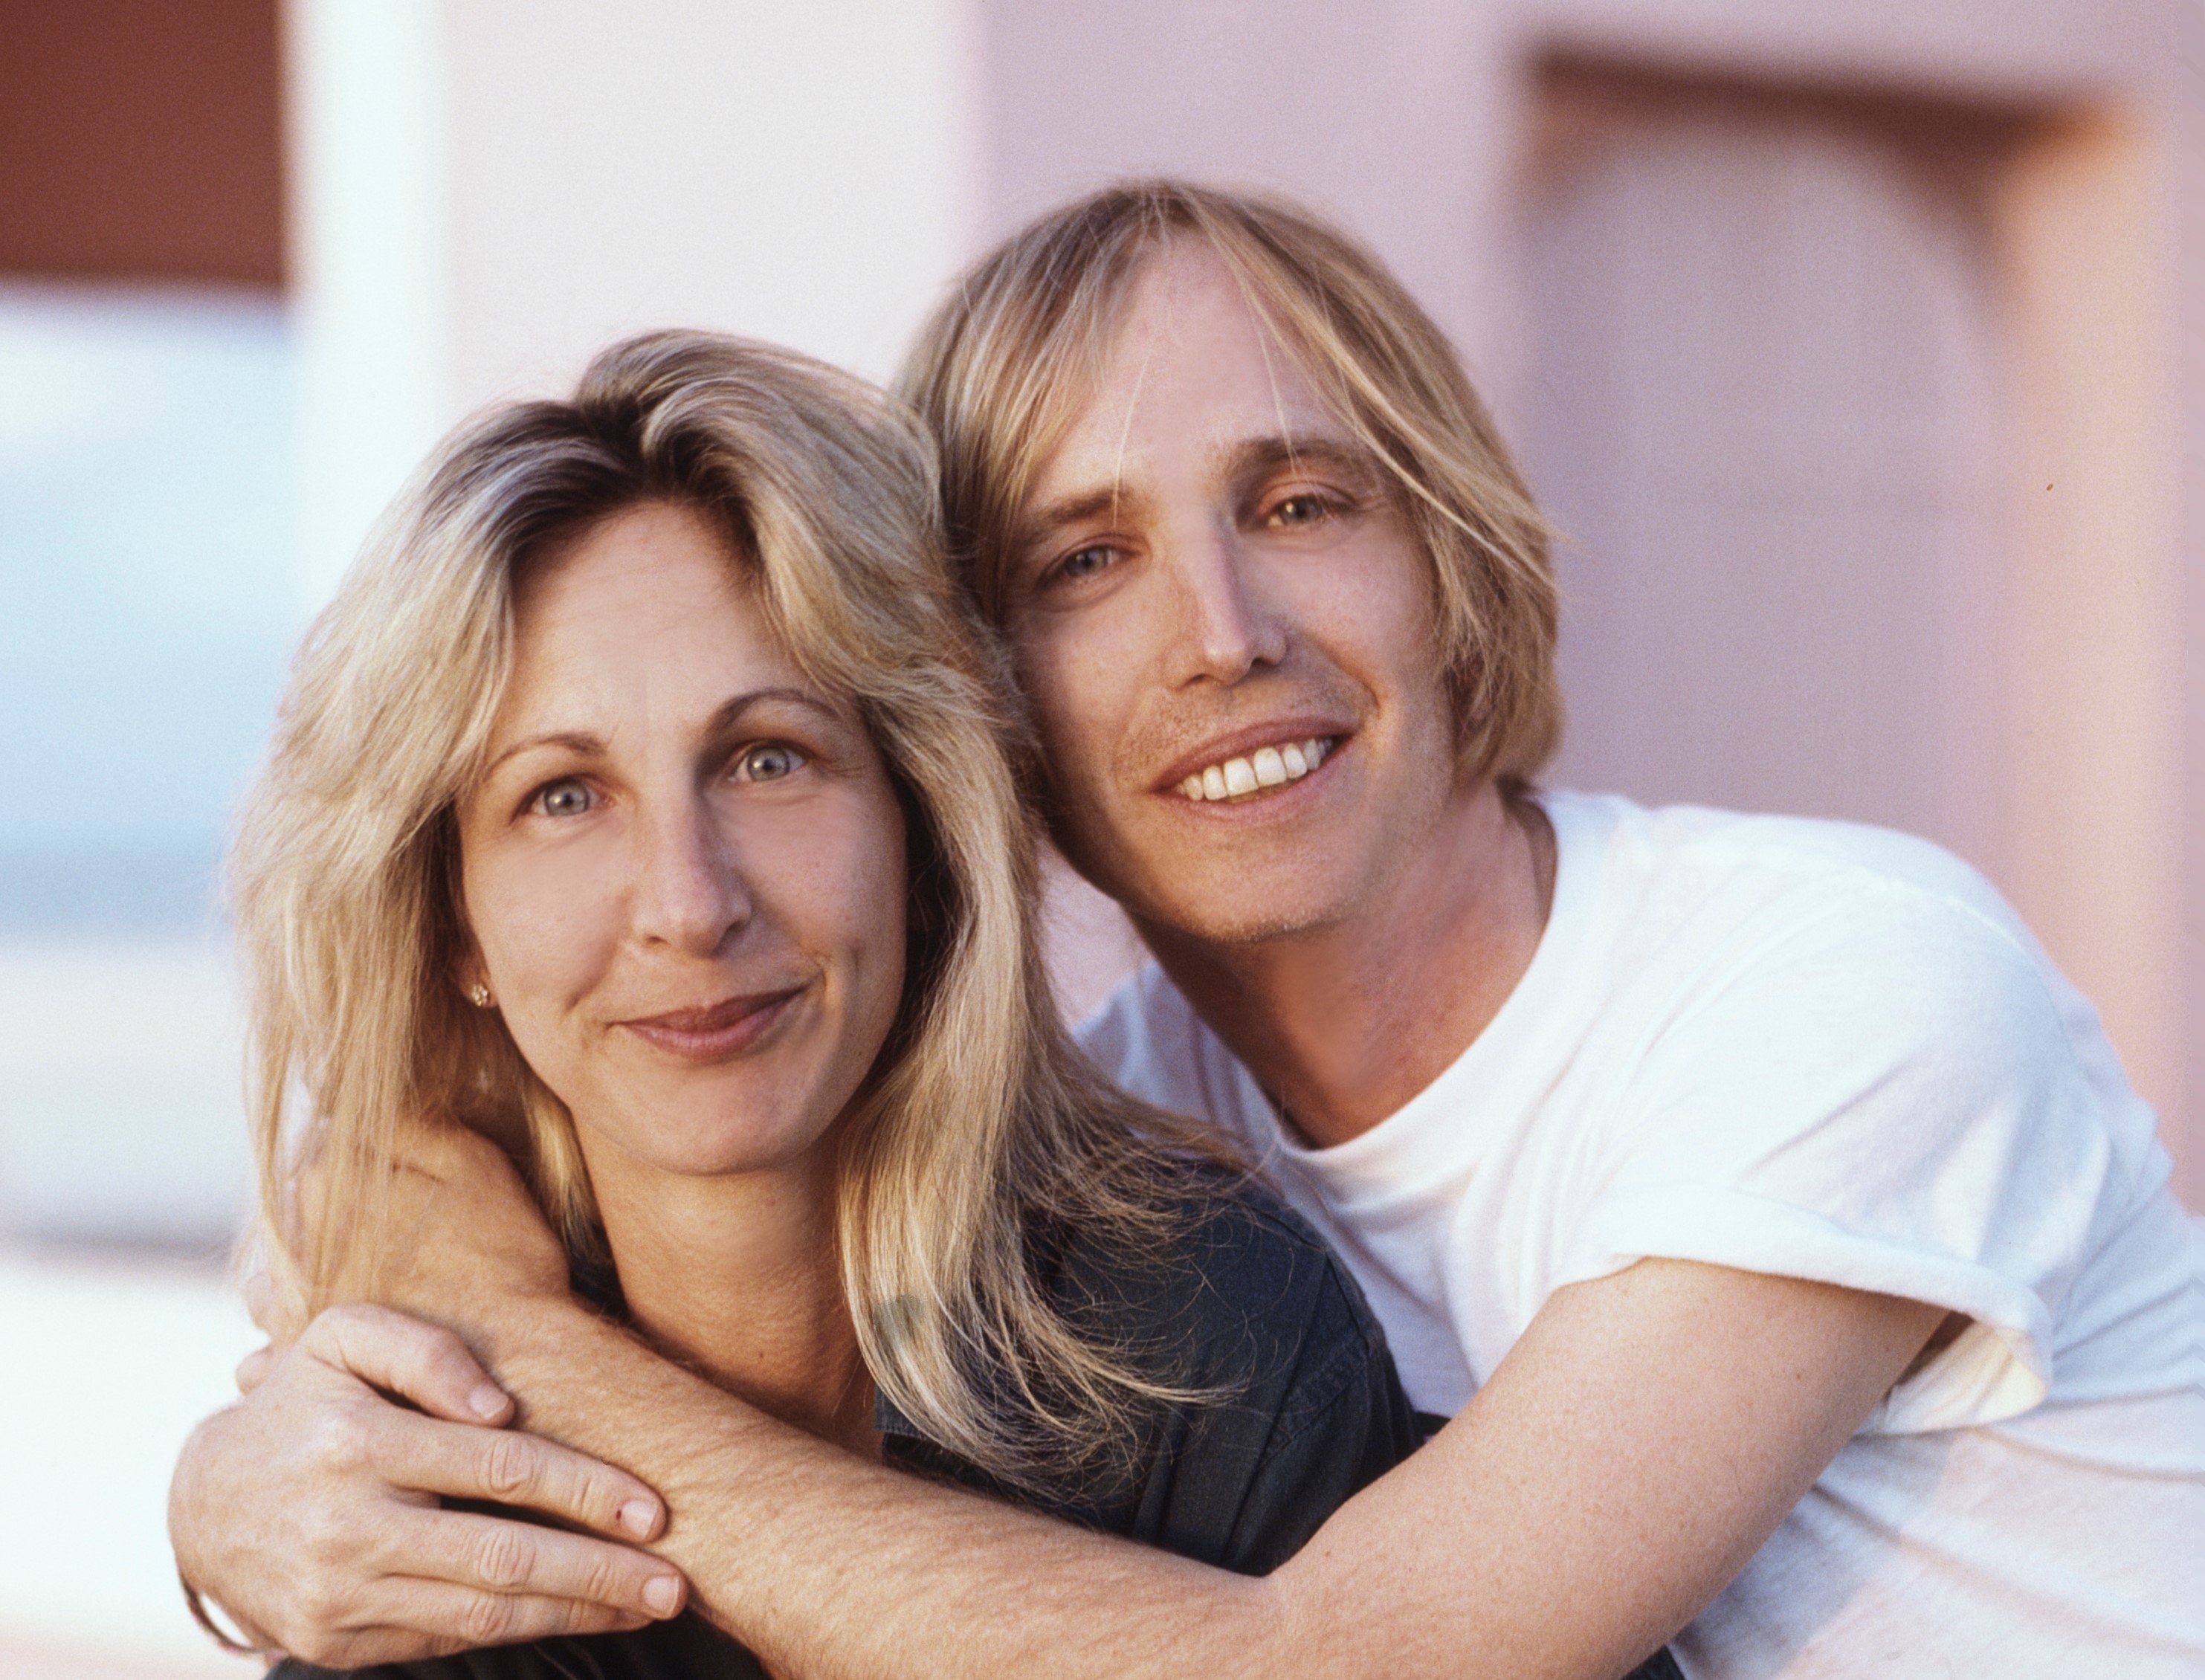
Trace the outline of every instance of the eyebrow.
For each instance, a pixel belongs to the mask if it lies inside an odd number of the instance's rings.
[[[775,703],[793,704],[818,715],[823,720],[843,727],[848,724],[843,715],[817,696],[797,687],[780,686],[750,691],[729,698],[715,709],[705,727],[706,735],[717,735],[736,726],[746,713],[758,705]],[[562,748],[584,757],[601,755],[606,749],[602,737],[585,731],[552,731],[528,737],[506,748],[483,770],[482,780],[486,781],[508,762],[529,751],[549,747]]]
[[[1300,436],[1281,433],[1241,439],[1220,451],[1219,463],[1227,481],[1236,481],[1283,467],[1307,466],[1352,476],[1368,487],[1383,480],[1379,463],[1367,448],[1353,441],[1322,433]],[[1017,545],[1022,551],[1061,527],[1083,523],[1130,504],[1139,506],[1141,493],[1114,482],[1072,492],[1046,504],[1020,525]]]
[[[1063,526],[1088,522],[1106,513],[1114,513],[1130,502],[1138,507],[1144,499],[1136,491],[1128,491],[1120,481],[1068,494],[1046,505],[1020,523],[1018,544],[1023,549]]]
[[[1327,470],[1360,480],[1366,487],[1382,478],[1378,462],[1369,448],[1356,442],[1322,434],[1298,438],[1288,434],[1247,439],[1231,447],[1225,454],[1226,478],[1239,480],[1284,467]]]

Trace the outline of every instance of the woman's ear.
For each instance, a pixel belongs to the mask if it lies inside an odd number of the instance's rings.
[[[457,947],[451,962],[451,979],[461,995],[478,1009],[494,1009],[496,1000],[489,985],[486,968],[472,935],[466,905],[460,866],[456,810],[447,804],[438,817],[437,834],[440,870],[451,921],[448,949]]]
[[[471,951],[455,963],[453,977],[461,993],[478,1010],[496,1007],[496,999],[488,983],[484,966],[478,954]]]

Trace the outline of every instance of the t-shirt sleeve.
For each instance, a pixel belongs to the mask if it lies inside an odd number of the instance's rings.
[[[2043,975],[2009,934],[1968,906],[1908,888],[1877,886],[1768,933],[1729,954],[1651,1035],[1637,1072],[1590,1143],[1581,1210],[1562,1238],[1553,1287],[1605,1275],[1645,1257],[1680,1258],[1903,1297],[1942,1306],[1973,1321],[1958,1339],[1894,1391],[1865,1427],[1879,1433],[1912,1433],[1994,1422],[2033,1408],[2051,1382],[2053,1319],[2079,1267],[2116,1163],[2100,1095],[2087,1076]]]

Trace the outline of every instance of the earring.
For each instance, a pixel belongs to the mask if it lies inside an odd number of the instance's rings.
[[[479,981],[472,984],[468,993],[469,1000],[478,1008],[490,1008],[493,1002],[492,994],[485,984]]]

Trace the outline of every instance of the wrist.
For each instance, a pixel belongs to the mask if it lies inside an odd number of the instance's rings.
[[[188,1612],[196,1624],[223,1650],[240,1655],[259,1656],[265,1654],[265,1645],[252,1641],[243,1624],[232,1616],[233,1628],[225,1628],[217,1618],[209,1600],[179,1568],[178,1581]]]

